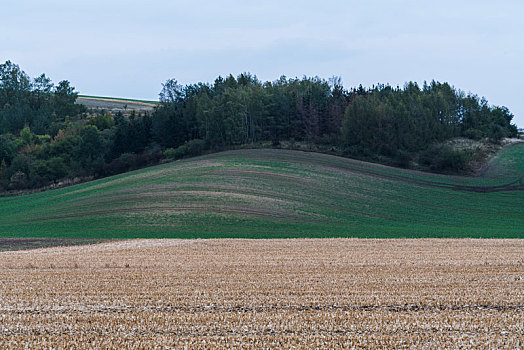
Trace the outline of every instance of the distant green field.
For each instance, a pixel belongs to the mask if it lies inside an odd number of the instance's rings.
[[[87,98],[99,100],[109,100],[125,102],[138,102],[143,103],[158,104],[161,102],[157,101],[148,100],[130,99],[126,98],[108,97],[95,96],[85,95],[78,95],[79,98]]]
[[[104,97],[81,95],[77,97],[76,103],[84,105],[89,109],[99,109],[113,111],[129,112],[135,109],[135,112],[147,111],[151,111],[160,103],[157,101],[151,101],[131,99]]]
[[[524,187],[522,183],[524,156],[524,143],[503,150],[493,161],[488,176],[476,178],[446,176],[399,169],[322,154],[282,150],[240,150],[224,152],[166,164],[66,188],[26,196],[0,198],[0,237],[22,237],[149,238],[171,237],[183,238],[241,237],[247,238],[334,237],[375,237],[379,238],[438,237],[524,238]]]

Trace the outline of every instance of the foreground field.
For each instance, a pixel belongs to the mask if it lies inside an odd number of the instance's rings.
[[[330,239],[323,240],[144,240],[114,242],[88,246],[45,249],[0,253],[0,348],[137,348],[182,347],[301,348],[398,347],[431,348],[443,347],[464,348],[522,348],[524,344],[524,240],[378,240]]]
[[[502,151],[490,166],[489,176],[474,178],[431,174],[388,167],[324,154],[268,149],[228,151],[166,164],[65,188],[24,196],[0,198],[0,237],[121,238],[260,238],[345,237],[393,238],[420,237],[524,238],[524,143]]]

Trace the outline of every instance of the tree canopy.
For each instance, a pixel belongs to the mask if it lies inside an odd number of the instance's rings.
[[[83,106],[75,103],[78,94],[67,80],[54,85],[44,73],[33,80],[15,64],[8,61],[0,65],[0,190],[39,187],[67,178],[79,176],[104,176],[155,163],[164,158],[170,159],[250,144],[268,143],[273,147],[302,142],[323,146],[341,155],[408,167],[415,163],[430,170],[461,171],[467,162],[466,155],[444,146],[446,141],[459,137],[496,143],[503,138],[517,135],[517,128],[512,122],[513,115],[506,107],[492,106],[483,98],[457,90],[449,84],[433,81],[420,86],[412,81],[396,88],[381,84],[368,88],[345,89],[338,77],[326,80],[317,77],[289,78],[283,76],[274,82],[263,82],[249,73],[218,78],[212,83],[199,83],[182,86],[174,79],[169,79],[162,86],[159,96],[160,104],[152,113],[89,111]]]

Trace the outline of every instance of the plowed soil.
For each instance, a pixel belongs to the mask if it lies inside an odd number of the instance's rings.
[[[26,238],[22,237],[18,238],[11,237],[7,238],[3,237],[0,237],[0,251],[13,250],[22,250],[42,248],[46,247],[65,246],[83,245],[90,244],[99,243],[103,241],[99,239],[66,238]]]

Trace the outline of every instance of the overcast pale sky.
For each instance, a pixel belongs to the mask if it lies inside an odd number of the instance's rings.
[[[32,77],[45,72],[55,83],[66,78],[81,94],[149,99],[157,99],[163,81],[173,77],[181,83],[212,82],[218,75],[237,74],[247,71],[257,75],[263,81],[276,79],[282,75],[290,77],[317,76],[327,79],[332,76],[341,76],[345,87],[383,83],[402,86],[406,81],[446,81],[459,89],[486,97],[490,104],[507,106],[515,115],[515,123],[524,128],[524,89],[520,86],[524,80],[524,0],[456,0],[424,1],[416,0],[324,1],[246,0],[201,1],[161,0],[146,1],[100,0],[81,1],[63,0],[33,1],[17,0],[2,4],[2,18],[0,22],[0,61],[12,60]]]

